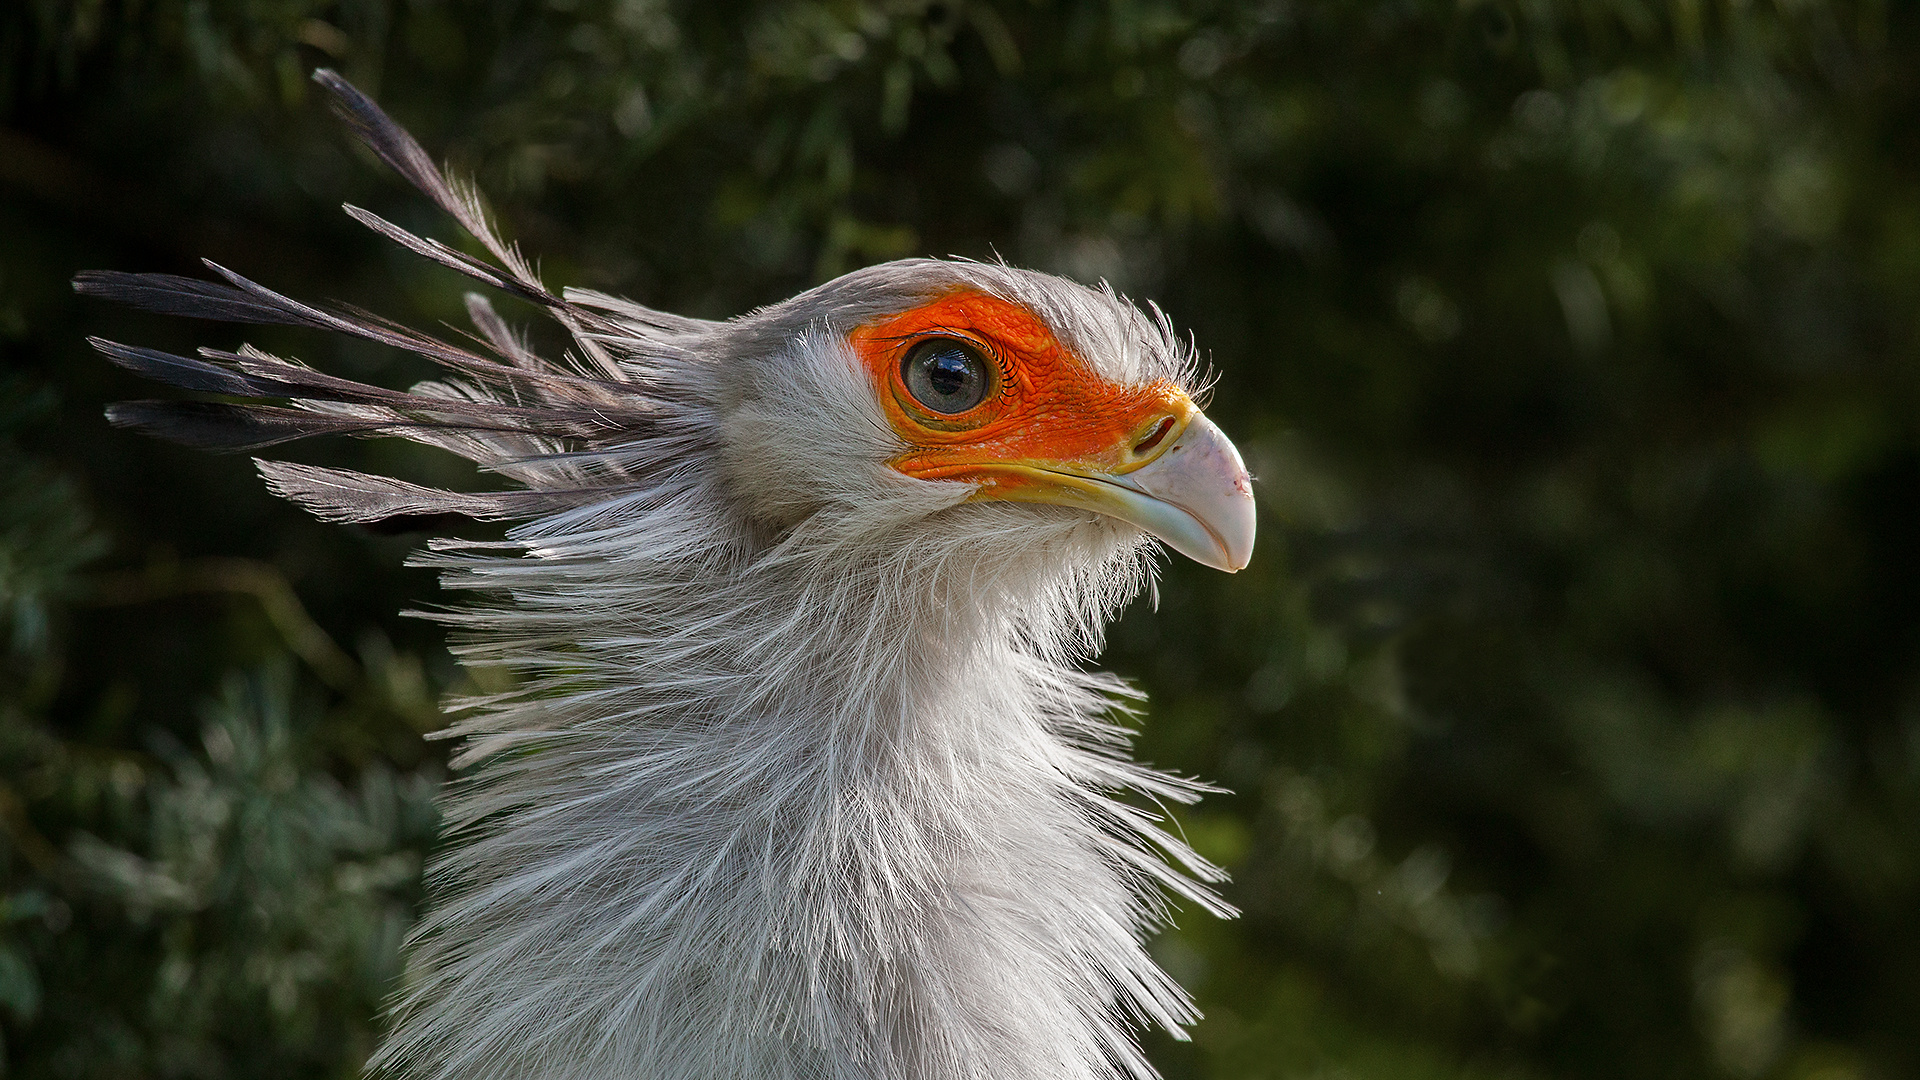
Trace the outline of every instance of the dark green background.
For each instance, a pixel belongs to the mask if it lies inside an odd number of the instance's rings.
[[[434,831],[430,795],[443,774],[433,701],[463,683],[432,626],[396,612],[439,601],[430,574],[400,565],[425,539],[318,525],[266,495],[244,458],[196,455],[106,427],[102,403],[150,393],[84,348],[86,333],[181,351],[242,341],[236,329],[119,312],[70,294],[73,271],[101,267],[196,273],[203,254],[294,295],[348,301],[427,326],[459,317],[462,280],[379,242],[336,210],[343,199],[448,240],[452,227],[340,134],[305,75],[335,65],[481,185],[553,283],[595,286],[691,315],[729,316],[862,263],[909,254],[994,254],[1161,302],[1219,371],[1212,409],[1259,476],[1262,536],[1253,566],[1232,579],[1182,562],[1117,625],[1105,661],[1152,692],[1141,756],[1233,788],[1181,819],[1196,845],[1234,870],[1235,923],[1188,914],[1155,948],[1208,1012],[1189,1045],[1150,1039],[1169,1077],[1708,1077],[1867,1080],[1920,1074],[1920,13],[1893,0],[1487,0],[1229,4],[1154,0],[758,4],[651,0],[10,0],[0,12],[0,1021],[6,1069],[27,1076],[351,1076],[369,1050]],[[426,373],[397,354],[271,329],[249,340],[348,375],[400,386]],[[357,441],[289,453],[448,485],[478,482],[463,467],[405,445]]]

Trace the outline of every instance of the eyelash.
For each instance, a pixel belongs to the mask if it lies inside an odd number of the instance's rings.
[[[952,338],[972,345],[996,367],[998,377],[996,381],[995,400],[1002,402],[1010,400],[1013,383],[1013,368],[996,344],[981,338],[970,332],[942,327],[932,327],[890,339],[907,345],[931,338]]]

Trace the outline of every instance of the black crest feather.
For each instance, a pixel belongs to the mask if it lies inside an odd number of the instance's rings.
[[[482,295],[469,294],[468,311],[478,335],[472,340],[492,357],[355,308],[316,306],[290,298],[208,260],[204,263],[219,281],[168,274],[86,270],[74,278],[75,291],[155,313],[242,324],[293,326],[344,334],[423,356],[447,370],[451,378],[402,392],[336,377],[246,346],[234,353],[203,348],[195,358],[93,338],[89,342],[119,367],[178,389],[228,400],[123,402],[108,408],[110,422],[191,446],[222,450],[255,450],[314,435],[399,436],[448,448],[523,479],[537,472],[545,482],[540,490],[458,494],[349,471],[260,462],[270,488],[333,521],[375,522],[385,519],[432,520],[451,514],[493,520],[546,514],[619,487],[618,476],[601,473],[592,484],[553,483],[577,471],[564,463],[571,451],[616,446],[650,431],[658,412],[645,387],[606,352],[605,339],[630,335],[634,320],[625,307],[610,315],[571,302],[549,291],[515,247],[501,239],[475,190],[446,176],[411,135],[337,73],[323,69],[313,75],[351,131],[379,157],[456,221],[496,262],[490,262],[405,230],[360,207],[345,206],[347,214],[389,240],[491,287],[543,308],[568,330],[581,354],[577,363],[556,364],[536,356]],[[685,322],[632,305],[644,325]],[[562,464],[527,467],[542,459]]]

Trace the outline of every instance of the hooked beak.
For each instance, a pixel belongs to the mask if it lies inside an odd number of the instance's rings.
[[[1231,573],[1246,567],[1253,550],[1256,520],[1250,478],[1236,447],[1205,415],[1193,409],[1176,435],[1149,457],[1119,469],[1080,468],[1070,463],[1000,463],[993,471],[1017,476],[1019,482],[985,487],[978,498],[1074,505],[1134,524],[1199,563]]]

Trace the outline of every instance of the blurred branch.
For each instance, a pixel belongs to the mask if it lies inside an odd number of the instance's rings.
[[[20,853],[35,870],[47,878],[57,881],[65,881],[67,867],[61,855],[51,842],[32,825],[26,813],[24,803],[10,784],[0,779],[0,828],[13,848]]]
[[[312,619],[284,575],[268,563],[242,558],[208,558],[190,563],[160,565],[146,571],[103,574],[92,577],[92,602],[106,607],[139,604],[190,593],[223,592],[254,596],[289,648],[313,669],[329,686],[344,693],[359,689],[365,680],[359,664]]]

